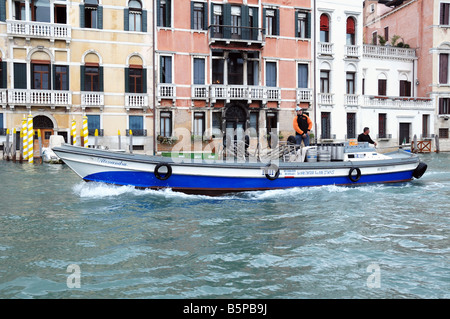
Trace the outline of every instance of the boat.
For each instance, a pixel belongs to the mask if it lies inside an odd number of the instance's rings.
[[[128,185],[144,189],[169,189],[190,194],[215,195],[230,193],[330,185],[360,185],[374,183],[390,183],[407,182],[421,177],[427,169],[427,164],[421,161],[417,154],[406,152],[402,150],[384,154],[379,153],[367,143],[352,145],[340,143],[302,147],[295,145],[286,145],[270,151],[265,157],[257,156],[243,160],[230,156],[215,160],[178,158],[177,156],[168,157],[126,153],[80,147],[66,144],[53,148],[58,157],[85,181],[106,183],[117,185]]]
[[[53,164],[61,164],[64,162],[54,153],[53,148],[56,147],[60,146],[65,143],[64,142],[64,137],[60,135],[51,135],[49,141],[49,146],[47,147],[43,147],[42,150],[42,158],[43,162]]]

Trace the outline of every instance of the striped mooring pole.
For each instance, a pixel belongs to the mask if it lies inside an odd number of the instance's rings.
[[[83,135],[84,147],[88,147],[88,120],[87,116],[83,116]]]
[[[28,143],[27,124],[27,119],[24,117],[22,121],[22,132],[23,156],[23,160],[27,161],[28,159]]]
[[[77,141],[76,140],[76,122],[74,118],[72,121],[72,131],[71,129],[72,142],[73,144],[71,145],[76,145]]]
[[[29,114],[28,117],[27,133],[28,135],[28,163],[32,164],[33,162],[34,164],[34,137],[33,122],[33,118],[31,114]]]

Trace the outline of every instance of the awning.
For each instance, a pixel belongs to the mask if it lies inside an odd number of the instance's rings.
[[[323,31],[329,31],[329,19],[327,15],[326,14],[322,14],[320,18],[320,30]]]

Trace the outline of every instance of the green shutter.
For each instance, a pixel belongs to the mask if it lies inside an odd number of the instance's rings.
[[[27,87],[27,80],[26,67],[26,63],[14,63],[14,88],[17,89],[26,89]]]
[[[210,25],[213,25],[214,23],[214,5],[215,4],[211,3],[210,8]],[[211,38],[215,37],[214,36],[214,29],[212,26],[210,30]]]
[[[166,11],[167,9],[166,16],[166,27],[172,27],[171,24],[171,2],[172,2],[171,0],[167,0],[166,3]]]
[[[124,10],[124,31],[129,31],[129,9],[127,8],[125,9]]]
[[[147,32],[147,12],[148,11],[144,10],[142,12],[142,32]]]
[[[280,10],[278,9],[275,10],[276,22],[276,26],[275,35],[280,35]]]
[[[84,28],[85,26],[85,9],[84,4],[80,4],[79,7],[80,13],[79,11],[80,19],[80,28]]]
[[[53,85],[52,86],[53,90],[56,90],[56,65],[52,65],[52,81]],[[61,89],[63,89],[62,87]]]
[[[68,65],[66,69],[67,78],[67,82],[66,87],[62,88],[65,90],[69,90],[70,88],[70,66]]]
[[[6,2],[5,0],[1,0],[0,3],[0,21],[6,21]]]
[[[161,18],[159,13],[160,9],[160,0],[157,0],[156,3],[156,11],[155,9],[156,13],[157,21],[157,26],[161,26]]]
[[[98,6],[97,11],[97,20],[98,18],[97,24],[97,28],[99,29],[103,29],[103,8],[102,6]]]
[[[295,33],[294,37],[299,37],[298,34],[299,31],[298,26],[298,21],[299,11],[295,11],[295,20],[294,18],[295,26]]]
[[[125,93],[129,93],[129,68],[125,68],[124,73],[125,79],[124,77],[125,87]]]
[[[7,62],[3,61],[2,62],[2,75],[1,73],[2,80],[2,84],[1,88],[7,88]]]
[[[82,65],[80,67],[80,91],[85,91],[85,67],[86,66]]]
[[[263,8],[263,34],[265,35],[267,34],[266,29],[266,8]]]
[[[143,78],[142,89],[143,90],[142,93],[147,93],[147,71],[144,67],[143,69],[143,76],[142,74]]]
[[[208,29],[208,7],[206,3],[204,3],[203,6],[203,13],[204,17],[203,24],[204,24],[203,29],[206,30]]]
[[[223,13],[223,21],[224,25],[223,32],[224,38],[231,38],[231,27],[230,29],[231,21],[231,4],[227,3],[222,7],[224,8]]]
[[[250,29],[248,28],[249,26],[249,7],[245,5],[243,5],[242,7],[241,5],[241,10],[242,28],[242,39],[248,40],[250,37]]]
[[[307,13],[306,30],[306,38],[311,38],[311,26],[312,22],[311,19],[311,12],[309,12]]]
[[[100,92],[104,92],[104,76],[103,67],[99,67],[99,90]]]
[[[194,28],[194,4],[195,4],[192,0],[191,3],[190,10],[190,14],[191,30],[195,29]]]
[[[251,8],[251,9],[253,13],[253,25],[250,27],[253,27],[252,32],[253,36],[252,39],[254,40],[258,40],[260,31],[259,28],[259,21],[258,8]]]

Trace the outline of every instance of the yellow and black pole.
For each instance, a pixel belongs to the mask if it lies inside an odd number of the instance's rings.
[[[28,117],[27,127],[28,145],[28,163],[32,164],[33,162],[34,164],[34,137],[33,122],[33,118],[31,114],[29,114]]]
[[[83,135],[84,147],[88,147],[88,120],[87,116],[83,116]]]
[[[72,136],[72,145],[76,145],[77,141],[76,140],[77,135],[76,130],[76,121],[74,118],[72,121],[71,138]]]
[[[28,143],[27,124],[27,119],[24,117],[22,121],[22,138],[23,156],[23,160],[27,161],[28,159]]]

